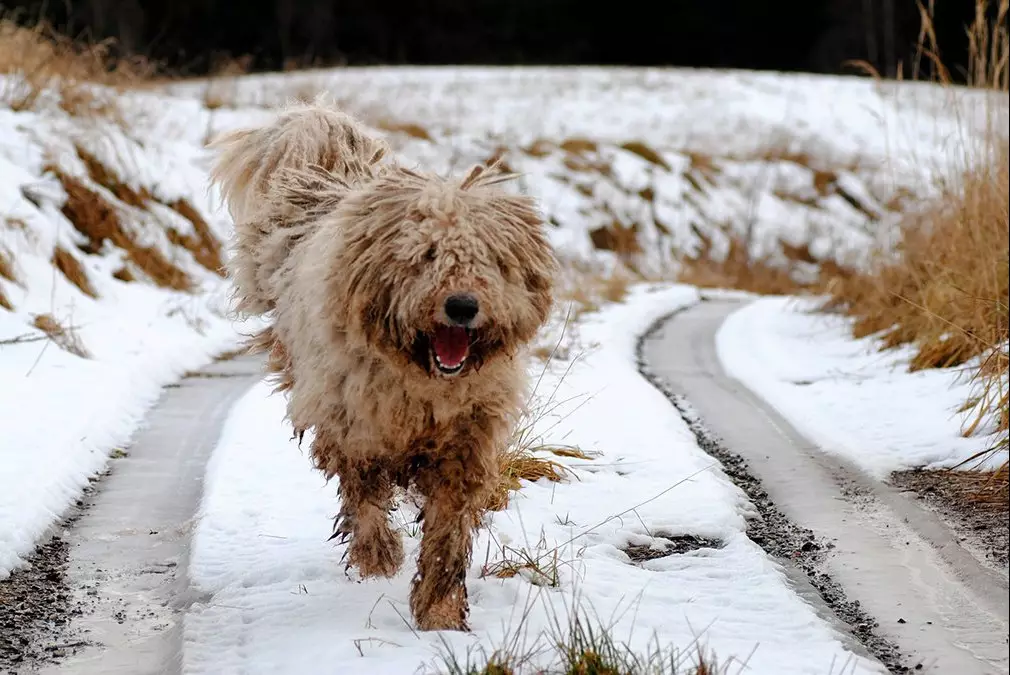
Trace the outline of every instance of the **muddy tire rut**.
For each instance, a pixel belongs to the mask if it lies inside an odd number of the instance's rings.
[[[800,595],[834,628],[854,653],[874,657],[891,673],[934,673],[941,675],[1006,675],[1010,670],[1008,651],[1008,576],[977,559],[932,509],[925,508],[910,492],[872,479],[847,462],[825,453],[797,433],[778,413],[722,370],[715,351],[715,334],[727,315],[743,305],[741,300],[709,299],[659,320],[641,338],[638,345],[639,370],[667,397],[693,431],[701,448],[720,462],[726,475],[746,493],[759,515],[748,523],[748,536],[778,561]]]

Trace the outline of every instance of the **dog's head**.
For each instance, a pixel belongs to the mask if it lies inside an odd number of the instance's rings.
[[[347,317],[347,331],[407,370],[439,378],[464,377],[495,358],[512,357],[520,345],[529,341],[547,318],[552,304],[553,275],[558,267],[533,200],[507,193],[496,186],[511,177],[479,166],[461,181],[451,181],[402,169],[393,170],[350,192],[340,204],[338,218],[344,244],[331,279]]]

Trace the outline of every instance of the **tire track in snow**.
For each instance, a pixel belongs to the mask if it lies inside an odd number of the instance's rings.
[[[181,661],[181,620],[188,605],[195,601],[186,576],[193,519],[200,505],[205,467],[233,403],[262,376],[258,359],[244,357],[216,362],[168,387],[163,397],[150,412],[124,457],[112,461],[109,472],[94,485],[94,492],[85,498],[79,517],[61,536],[69,547],[69,562],[64,581],[85,609],[70,621],[65,633],[81,648],[67,658],[32,671],[52,675],[146,675],[178,673]]]
[[[895,673],[914,672],[967,675],[1008,674],[1008,592],[1006,580],[979,564],[936,517],[896,489],[871,479],[850,464],[822,452],[800,436],[772,408],[723,372],[715,352],[714,335],[726,316],[742,305],[737,301],[703,299],[701,303],[659,320],[638,342],[640,372],[670,399],[694,432],[704,450],[721,461],[725,472],[748,496],[761,516],[749,523],[749,536],[780,562],[800,592],[827,619]]]

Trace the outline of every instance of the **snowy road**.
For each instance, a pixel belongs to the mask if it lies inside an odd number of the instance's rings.
[[[922,672],[989,675],[1008,672],[1008,591],[1006,579],[982,565],[964,549],[933,513],[924,510],[905,494],[869,477],[846,460],[827,455],[797,433],[776,411],[723,371],[716,353],[714,335],[727,316],[743,305],[737,301],[712,299],[677,314],[659,326],[643,344],[643,356],[650,371],[670,394],[683,397],[725,449],[742,457],[771,500],[791,521],[834,543],[823,562],[823,568],[863,610],[879,622],[878,635],[896,644],[910,665],[923,664]]]
[[[145,428],[138,433],[126,456],[115,460],[81,517],[66,536],[71,548],[67,583],[91,606],[68,627],[76,639],[89,644],[72,657],[42,672],[69,675],[158,675],[178,672],[181,645],[179,619],[193,599],[189,592],[187,572],[192,521],[200,502],[206,463],[234,401],[261,377],[259,362],[246,357],[212,364],[174,384],[148,416]]]

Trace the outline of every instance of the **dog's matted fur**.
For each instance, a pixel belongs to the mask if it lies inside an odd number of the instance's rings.
[[[334,532],[350,538],[348,562],[365,577],[395,575],[405,557],[399,535],[387,521],[395,486],[411,486],[424,497],[421,550],[409,600],[414,618],[421,629],[467,629],[468,606],[464,579],[471,555],[471,535],[498,473],[497,454],[507,441],[525,394],[525,366],[518,354],[545,321],[552,303],[552,281],[557,265],[533,200],[499,188],[510,176],[479,165],[458,181],[413,171],[386,160],[387,147],[350,116],[318,103],[288,108],[269,126],[229,133],[213,144],[221,151],[213,172],[235,220],[234,254],[230,263],[240,313],[271,316],[272,326],[254,339],[257,347],[270,353],[269,367],[288,396],[288,415],[297,435],[313,429],[312,458],[328,478],[338,476],[342,504]]]

